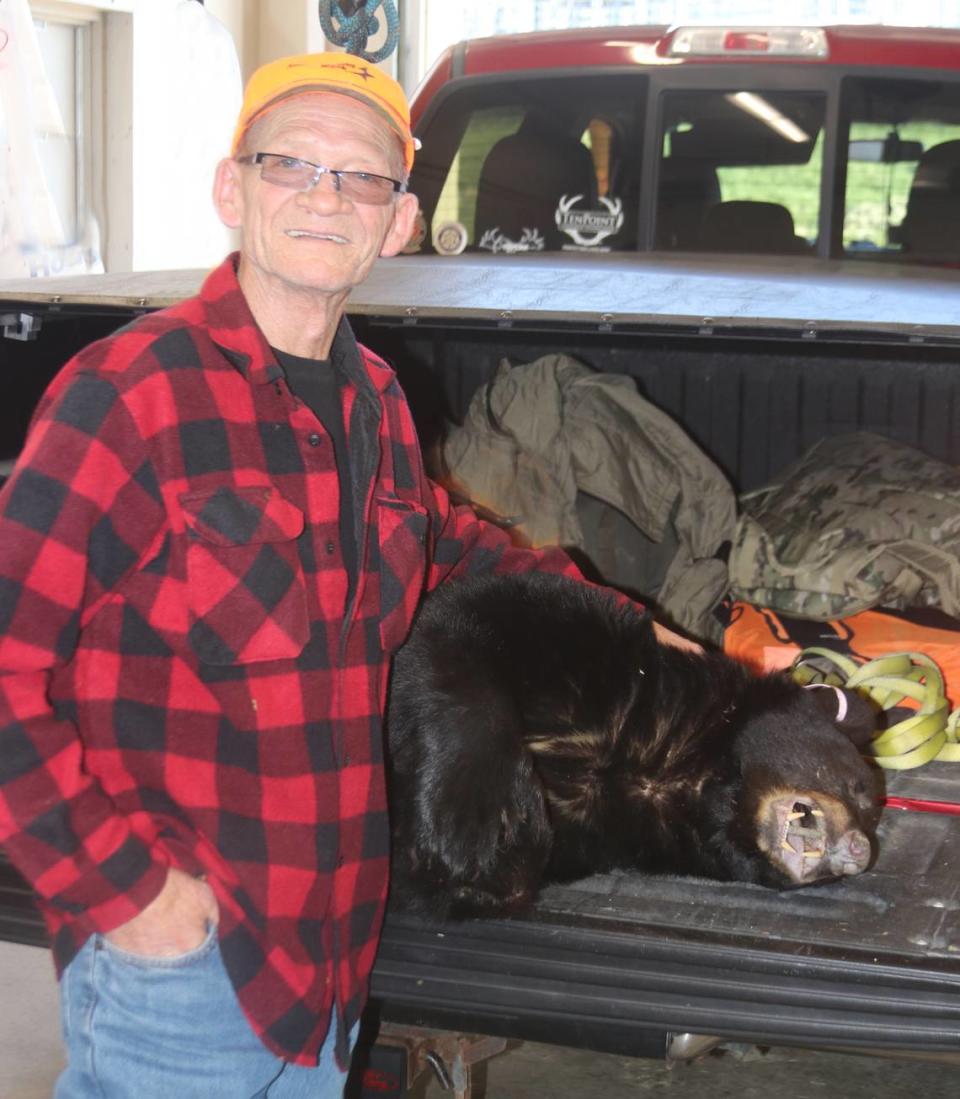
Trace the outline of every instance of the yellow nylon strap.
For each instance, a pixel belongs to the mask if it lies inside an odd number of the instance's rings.
[[[951,713],[948,719],[945,732],[945,743],[938,754],[937,759],[953,762],[960,762],[960,724],[960,707]]]
[[[870,753],[878,765],[888,769],[912,769],[934,760],[960,762],[960,708],[951,714],[944,690],[943,676],[935,662],[924,653],[906,652],[891,654],[861,663],[852,657],[822,648],[815,647],[802,650],[791,669],[795,679],[802,684],[819,683],[855,690],[871,699],[886,711],[908,698],[919,704],[915,712],[875,736],[870,745]]]

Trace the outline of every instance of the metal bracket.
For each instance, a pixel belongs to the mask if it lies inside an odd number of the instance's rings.
[[[0,327],[5,338],[22,341],[36,340],[42,326],[40,315],[27,313],[0,313]]]
[[[472,1035],[385,1023],[380,1028],[376,1043],[402,1048],[407,1053],[407,1086],[428,1069],[432,1071],[444,1091],[452,1091],[455,1099],[472,1099],[472,1067],[503,1052],[507,1047],[507,1039],[478,1035]]]

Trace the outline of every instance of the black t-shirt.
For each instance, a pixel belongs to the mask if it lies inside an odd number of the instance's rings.
[[[333,445],[340,490],[340,513],[339,526],[342,555],[352,590],[357,574],[357,550],[354,530],[353,499],[347,441],[343,418],[339,378],[330,361],[305,358],[281,351],[272,349],[293,393],[309,407],[321,422]]]

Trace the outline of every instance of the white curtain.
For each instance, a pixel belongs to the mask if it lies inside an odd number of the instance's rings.
[[[0,0],[0,276],[17,276],[47,273],[51,256],[58,254],[68,243],[39,158],[37,141],[40,134],[63,135],[64,128],[58,105],[48,80],[27,0]]]
[[[136,13],[135,82],[139,95],[134,114],[135,138],[149,148],[149,157],[135,156],[134,193],[141,210],[155,210],[156,217],[138,222],[134,264],[136,268],[202,267],[216,264],[233,245],[232,237],[217,218],[211,197],[214,173],[218,160],[227,154],[242,99],[242,77],[234,39],[224,26],[197,0],[149,0]]]

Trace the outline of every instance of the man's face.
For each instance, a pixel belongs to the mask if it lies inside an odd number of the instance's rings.
[[[241,283],[255,281],[264,292],[316,292],[339,296],[364,280],[378,255],[395,255],[409,239],[418,203],[412,195],[397,195],[385,206],[355,203],[337,191],[335,178],[327,174],[309,191],[295,191],[260,179],[260,166],[225,160],[218,169],[213,198],[224,224],[241,230]],[[244,143],[244,153],[268,152],[296,157],[331,169],[364,171],[401,179],[402,157],[399,142],[385,121],[366,105],[345,95],[319,92],[296,96],[276,107],[253,126]]]

